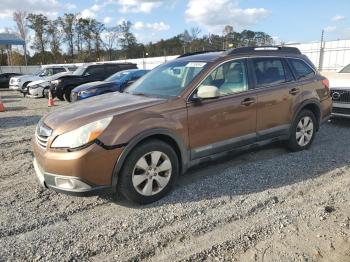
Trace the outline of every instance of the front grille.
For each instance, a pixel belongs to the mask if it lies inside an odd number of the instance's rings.
[[[49,138],[50,137],[52,133],[52,129],[48,127],[40,121],[37,126],[35,134],[36,141],[41,148],[46,149],[47,147],[48,142]]]
[[[331,91],[331,95],[332,99],[334,102],[343,103],[350,103],[350,90],[336,90],[332,89]]]
[[[335,113],[339,114],[350,115],[350,108],[345,108],[333,107],[332,112]]]
[[[10,84],[12,84],[16,81],[14,79],[10,79]]]

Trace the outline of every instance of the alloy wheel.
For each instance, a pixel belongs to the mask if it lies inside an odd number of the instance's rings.
[[[306,117],[301,118],[297,126],[296,133],[296,139],[299,146],[303,147],[309,144],[312,139],[314,131],[314,124],[312,118],[308,116],[304,116]]]
[[[171,162],[169,158],[165,153],[158,151],[153,151],[144,155],[137,161],[133,170],[132,177],[132,182],[134,187],[136,191],[142,195],[147,196],[155,195],[164,189],[169,182],[171,177],[172,171],[172,166]]]

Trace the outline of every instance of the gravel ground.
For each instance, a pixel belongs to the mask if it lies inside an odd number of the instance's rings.
[[[350,261],[350,121],[342,120],[333,121],[322,126],[310,150],[291,154],[279,143],[252,151],[239,152],[194,168],[179,178],[178,184],[171,194],[160,201],[146,206],[135,206],[124,200],[107,195],[85,198],[72,197],[41,188],[36,181],[32,164],[31,138],[39,118],[50,110],[45,99],[32,100],[10,91],[0,91],[7,110],[0,115],[0,261],[36,260],[87,261],[194,261]],[[57,106],[62,106],[65,102],[56,102]]]

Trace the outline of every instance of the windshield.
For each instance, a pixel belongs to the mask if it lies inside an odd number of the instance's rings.
[[[41,69],[37,71],[32,75],[38,76],[45,72],[45,69]]]
[[[85,66],[81,66],[77,68],[73,73],[73,75],[83,75],[83,74],[87,67]]]
[[[115,74],[112,75],[106,79],[104,80],[107,81],[118,81],[123,79],[123,78],[128,76],[131,72],[126,71],[122,71],[120,72],[119,72]]]
[[[338,72],[340,73],[350,73],[350,64],[346,66],[340,71]]]
[[[151,71],[133,84],[126,90],[127,93],[159,96],[178,96],[206,66],[205,62],[172,61],[166,64],[160,66]]]

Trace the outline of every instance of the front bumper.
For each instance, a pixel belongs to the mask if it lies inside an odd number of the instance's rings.
[[[33,98],[38,98],[42,97],[43,90],[44,89],[39,87],[34,89],[29,88],[28,93],[28,95],[26,96]]]
[[[333,103],[332,116],[335,117],[350,118],[350,103],[338,103],[335,102]]]
[[[112,179],[114,167],[123,149],[124,148],[118,148],[110,150],[107,150],[96,144],[93,144],[86,148],[81,150],[72,152],[47,150],[42,148],[35,141],[33,145],[35,157],[33,163],[36,175],[40,184],[45,187],[50,188],[56,191],[68,194],[80,196],[95,195],[104,191],[110,191],[112,188]]]
[[[9,85],[9,89],[12,90],[16,90],[16,91],[20,89],[21,88],[17,85]]]

